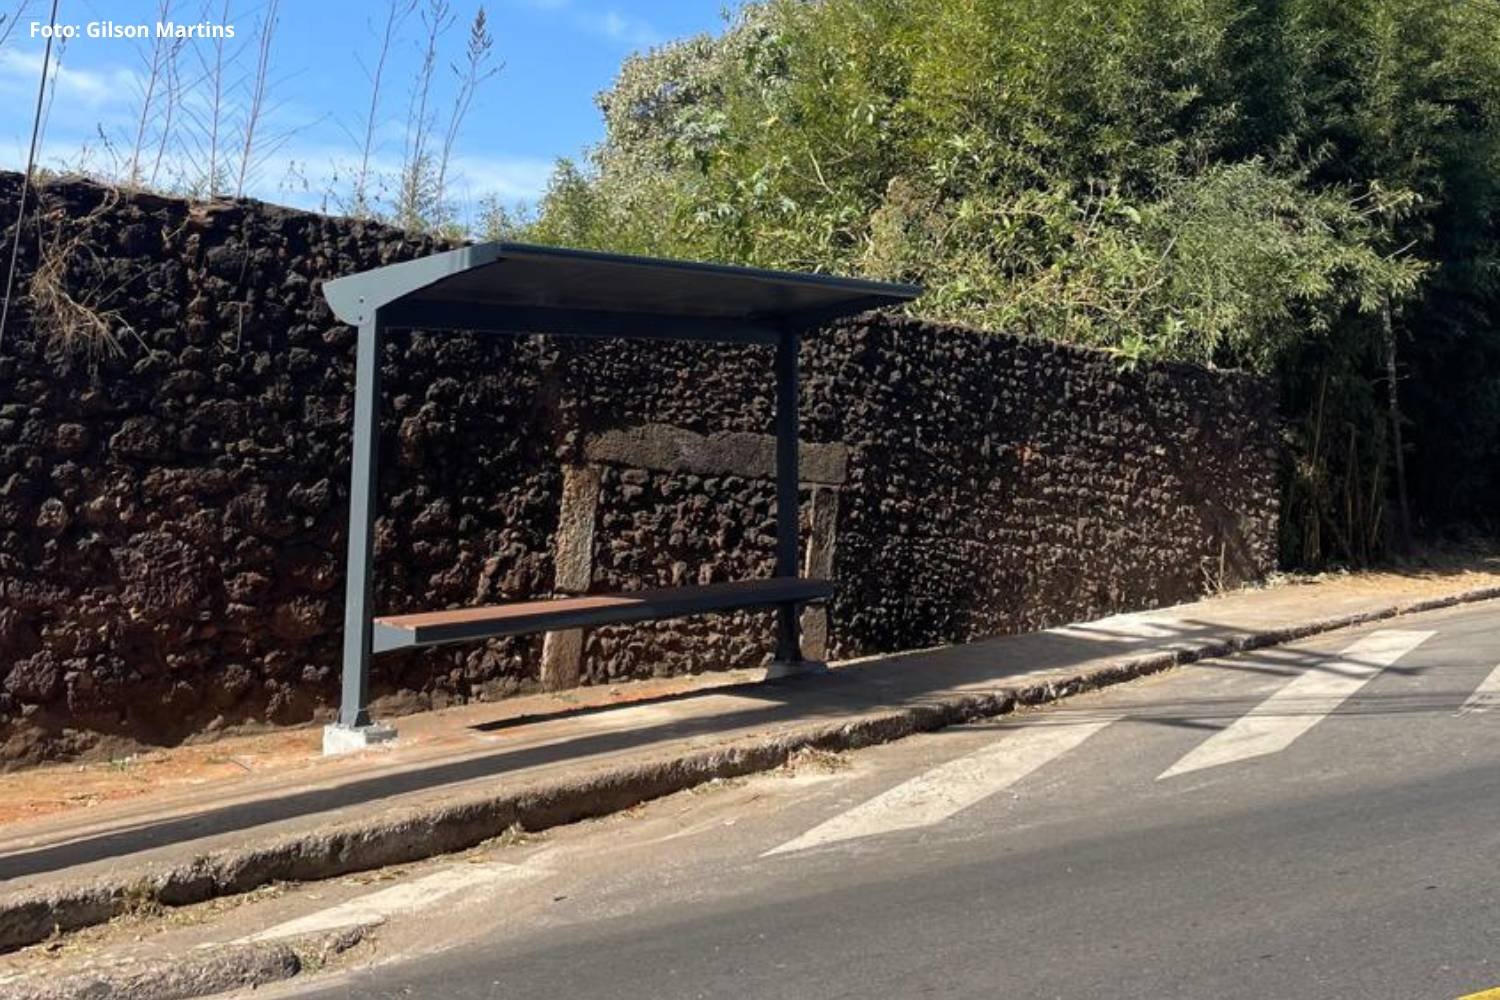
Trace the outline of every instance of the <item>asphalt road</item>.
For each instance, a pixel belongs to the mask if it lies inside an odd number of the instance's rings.
[[[295,987],[296,996],[328,998],[751,998],[917,997],[1453,1000],[1500,984],[1500,607],[1490,604],[1399,619],[1259,653],[1197,665],[1007,720],[946,731],[854,754],[850,766],[749,782],[712,794],[675,796],[624,820],[591,825],[536,856],[550,874],[527,889],[480,892],[411,923],[376,965]]]

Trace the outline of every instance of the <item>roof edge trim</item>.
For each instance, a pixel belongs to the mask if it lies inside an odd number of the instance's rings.
[[[923,293],[921,286],[807,272],[781,271],[717,263],[638,256],[501,241],[495,241],[450,250],[325,281],[322,286],[323,294],[339,320],[356,325],[374,320],[378,310],[448,278],[510,258],[588,261],[634,267],[668,269],[686,274],[709,274],[835,289],[854,296],[853,302],[866,303],[862,308],[907,301]],[[830,310],[834,316],[863,310],[846,307]]]
[[[488,243],[451,250],[327,281],[322,286],[324,296],[340,320],[357,325],[372,318],[380,307],[453,275],[494,262],[502,256],[504,243]]]

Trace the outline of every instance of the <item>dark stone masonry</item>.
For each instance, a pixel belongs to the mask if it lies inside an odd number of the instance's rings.
[[[68,182],[46,186],[26,216],[16,303],[0,343],[0,767],[144,742],[156,745],[247,722],[300,723],[327,713],[337,703],[354,332],[336,322],[318,294],[321,280],[428,253],[440,245],[380,226],[245,202],[198,204]],[[839,581],[828,612],[808,612],[809,645],[836,657],[924,647],[1174,602],[1260,577],[1273,568],[1277,511],[1277,430],[1273,389],[1258,379],[1169,364],[1123,370],[1110,355],[878,314],[836,326],[803,346],[804,534],[808,566]],[[771,573],[774,532],[771,356],[764,348],[398,334],[385,352],[377,607],[391,614],[566,593],[724,580]],[[755,664],[769,658],[770,616],[740,614],[423,650],[375,659],[377,715],[571,684]],[[19,177],[0,174],[0,203],[13,220]]]

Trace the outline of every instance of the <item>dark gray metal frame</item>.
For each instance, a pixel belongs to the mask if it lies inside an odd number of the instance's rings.
[[[343,685],[338,724],[351,729],[372,725],[368,710],[370,656],[375,652],[373,601],[374,516],[378,482],[380,355],[384,334],[396,328],[596,337],[624,336],[774,345],[777,522],[775,577],[793,582],[799,577],[798,354],[802,333],[832,319],[915,297],[920,288],[846,279],[494,243],[454,251],[325,283],[324,293],[337,314],[358,328],[343,655]],[[555,260],[595,262],[666,269],[690,282],[696,273],[832,289],[842,298],[822,307],[772,315],[721,317],[468,301],[413,299],[414,294],[456,274],[502,261],[511,250]],[[777,601],[777,661],[788,665],[802,662],[798,609],[809,597],[806,587],[787,587],[785,600]],[[652,615],[635,614],[630,618],[600,616],[597,620],[638,620]]]

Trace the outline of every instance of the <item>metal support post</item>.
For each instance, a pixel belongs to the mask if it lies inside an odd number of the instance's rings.
[[[361,321],[358,330],[352,445],[344,626],[342,693],[337,725],[325,727],[324,753],[340,752],[391,739],[396,734],[391,727],[373,724],[367,709],[372,648],[374,520],[378,475],[380,376],[380,342],[384,326],[378,313]]]

